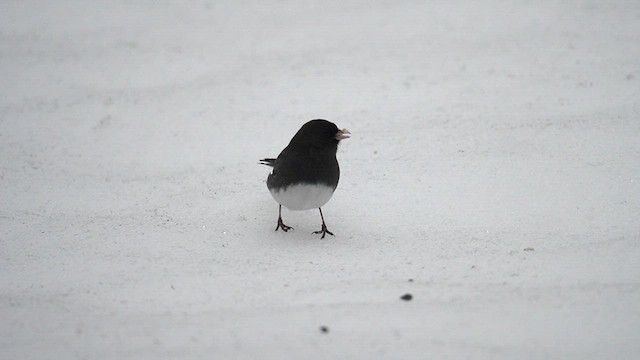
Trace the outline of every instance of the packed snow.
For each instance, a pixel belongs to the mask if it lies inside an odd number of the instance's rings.
[[[254,1],[63,1],[3,1],[0,19],[0,359],[561,359],[637,359],[640,351],[640,5],[637,1]],[[295,231],[274,231],[279,209],[265,185],[269,169],[257,160],[277,156],[304,121],[324,117],[353,133],[339,148],[341,183],[322,211],[332,235],[320,240],[318,211],[283,211],[283,218]]]

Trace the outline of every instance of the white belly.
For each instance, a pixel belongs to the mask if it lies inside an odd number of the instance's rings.
[[[306,210],[319,208],[328,202],[335,190],[331,187],[326,185],[314,184],[300,184],[287,187],[285,190],[277,191],[274,189],[270,189],[271,194],[276,201],[280,204],[291,210]]]

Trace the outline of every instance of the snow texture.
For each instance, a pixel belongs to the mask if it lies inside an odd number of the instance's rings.
[[[181,1],[6,1],[0,12],[0,356],[5,359],[583,359],[638,359],[640,344],[640,1]],[[336,234],[320,241],[318,211],[283,211],[284,220],[296,230],[274,232],[278,208],[264,184],[270,169],[257,160],[276,156],[305,121],[323,117],[352,132],[337,151],[343,176],[333,198],[322,208],[329,228]]]

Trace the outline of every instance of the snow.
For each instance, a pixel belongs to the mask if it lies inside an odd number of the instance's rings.
[[[535,2],[469,1],[433,2],[197,1],[5,1],[0,16],[0,359],[157,359],[161,358],[272,359],[422,359],[426,358],[521,359],[635,359],[640,349],[640,4],[635,1],[559,1]],[[276,156],[305,121],[316,118],[327,118],[353,134],[337,151],[343,176],[333,197],[322,209],[329,229],[336,234],[320,241],[318,211],[284,212],[284,220],[296,230],[274,232],[278,208],[264,185],[269,169],[257,160]]]

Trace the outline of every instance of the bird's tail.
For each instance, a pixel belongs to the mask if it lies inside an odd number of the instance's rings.
[[[272,158],[265,158],[260,160],[260,164],[266,165],[272,167],[274,167],[276,159]]]

